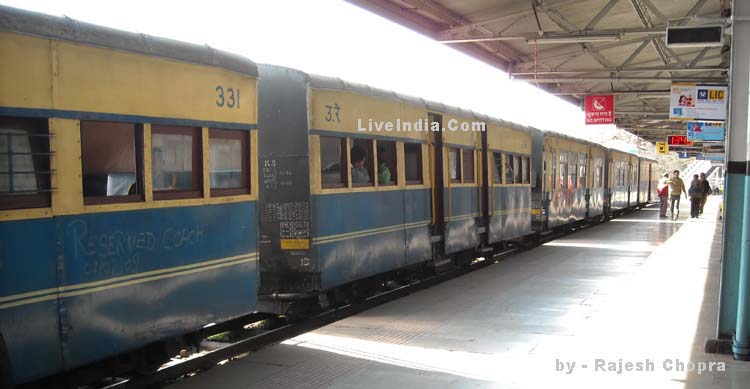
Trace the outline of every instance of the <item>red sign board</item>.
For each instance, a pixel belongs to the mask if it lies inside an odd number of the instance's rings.
[[[586,124],[614,124],[614,95],[587,95],[585,98],[585,106]]]
[[[667,137],[667,141],[668,145],[677,146],[692,146],[693,142],[689,140],[688,140],[687,136],[683,135],[671,135]]]

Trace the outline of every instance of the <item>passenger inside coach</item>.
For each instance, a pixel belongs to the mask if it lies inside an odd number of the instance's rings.
[[[381,185],[388,185],[392,183],[391,180],[392,174],[387,162],[388,159],[386,149],[382,146],[378,146],[378,172],[377,170],[378,178],[378,183]]]
[[[369,183],[370,179],[369,174],[365,166],[366,157],[366,153],[362,148],[358,146],[354,146],[351,150],[351,154],[352,168],[351,166],[352,183],[355,184]]]

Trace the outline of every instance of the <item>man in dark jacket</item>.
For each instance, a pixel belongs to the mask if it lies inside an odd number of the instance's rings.
[[[700,174],[700,179],[702,186],[702,190],[703,196],[701,200],[699,214],[702,214],[706,202],[709,195],[711,194],[712,190],[706,178],[705,172]]]

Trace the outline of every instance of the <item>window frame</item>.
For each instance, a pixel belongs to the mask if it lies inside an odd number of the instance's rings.
[[[462,167],[462,153],[460,148],[456,147],[448,147],[448,156],[447,160],[448,166],[448,176],[450,183],[462,183],[462,178],[463,174]],[[455,179],[451,177],[451,159],[450,157],[452,152],[456,152],[456,177]]]
[[[559,177],[556,178],[559,180],[560,185],[560,189],[568,189],[568,176],[569,178],[568,169],[569,161],[568,156],[568,152],[561,151],[558,153],[559,163],[558,161],[559,168],[559,172],[558,170]]]
[[[36,193],[10,194],[14,192],[0,192],[0,210],[11,210],[41,208],[50,208],[53,189],[52,186],[52,177],[54,173],[52,169],[52,154],[50,140],[52,136],[49,131],[49,123],[48,118],[29,118],[9,116],[0,116],[0,130],[6,126],[15,126],[17,129],[26,130],[30,145],[30,153],[34,167],[34,175],[37,182],[37,188],[39,185],[39,175],[48,177],[43,181],[49,189],[37,189]],[[34,151],[31,142],[32,138],[46,138],[47,149],[39,152]],[[33,160],[35,156],[40,157],[47,157],[46,170],[37,171],[36,166],[36,161]],[[8,150],[0,150],[0,158],[9,158]],[[5,136],[10,139],[14,136],[24,136],[22,135],[0,135]],[[12,148],[12,141],[9,147]],[[10,177],[10,170],[7,175]]]
[[[522,181],[521,183],[525,185],[531,185],[531,161],[529,156],[522,156],[521,163],[521,169]],[[524,165],[527,169],[525,170],[526,174],[524,176]]]
[[[476,164],[475,149],[471,148],[465,148],[461,150],[461,159],[462,171],[461,178],[463,183],[470,184],[476,184],[476,175],[475,166]],[[467,170],[466,171],[467,165],[464,161],[467,158],[467,153],[471,160],[471,169]],[[469,181],[466,172],[470,172],[471,176]]]
[[[376,185],[379,186],[389,187],[398,186],[399,182],[398,171],[399,171],[398,156],[398,142],[394,140],[384,139],[374,139],[374,145],[376,152],[374,156],[376,160],[374,165],[374,174],[376,178]],[[393,160],[392,165],[393,168],[387,166],[391,173],[391,178],[390,183],[384,184],[380,183],[380,168],[379,170],[380,161],[378,158],[379,154],[379,150],[381,142],[393,145],[392,150],[392,154],[391,156]]]
[[[498,184],[503,185],[503,178],[505,173],[504,169],[503,154],[504,153],[496,151],[492,151],[493,176],[492,179],[493,184]],[[499,158],[500,164],[499,169],[497,163]],[[495,173],[497,173],[497,176],[495,176]]]
[[[588,161],[589,159],[587,153],[579,153],[578,158],[578,188],[587,188]]]
[[[208,176],[210,197],[219,197],[250,194],[252,191],[252,186],[250,177],[251,173],[250,152],[251,144],[250,135],[250,131],[244,130],[230,130],[215,128],[209,128],[208,133],[208,149],[207,149],[209,161],[208,172]],[[211,175],[210,166],[210,148],[212,139],[239,139],[241,143],[241,172],[242,186],[237,188],[214,188],[210,186]]]
[[[568,188],[573,189],[578,189],[578,167],[579,169],[578,153],[572,150],[569,157],[568,178]]]
[[[511,154],[513,161],[513,184],[523,184],[523,177],[522,164],[523,156],[519,154]]]
[[[198,127],[194,127],[167,125],[158,125],[152,124],[151,129],[151,152],[152,192],[154,201],[199,198],[203,197],[203,184],[204,180],[203,173],[203,167],[202,128]],[[193,137],[192,145],[192,174],[193,186],[190,190],[178,189],[158,190],[153,187],[153,138],[154,134],[177,135],[189,135]]]
[[[424,185],[423,162],[423,146],[421,143],[413,142],[407,142],[403,141],[404,159],[404,181],[406,185]],[[419,178],[418,180],[409,180],[407,174],[407,162],[406,158],[407,152],[407,145],[414,145],[418,151],[417,158],[417,174]]]
[[[557,171],[559,167],[558,154],[554,149],[550,151],[550,157],[549,157],[551,164],[551,171],[548,173],[551,173],[550,178],[551,183],[550,188],[552,190],[557,189],[558,185],[557,181],[558,179],[557,175]]]
[[[320,177],[320,181],[321,189],[325,189],[348,188],[349,184],[350,167],[351,165],[349,161],[350,158],[349,153],[349,138],[332,135],[320,135],[318,145],[318,154],[320,159],[322,155],[322,139],[325,138],[338,139],[339,143],[340,156],[339,157],[339,177],[340,181],[335,183],[327,183],[323,182],[322,159],[320,161],[321,166]]]
[[[347,179],[347,183],[351,183],[351,188],[375,187],[377,179],[378,179],[375,161],[377,157],[374,155],[375,147],[375,139],[367,138],[351,137],[351,142],[347,152],[347,163],[348,175],[351,176],[352,163],[351,158],[351,151],[355,146],[359,146],[355,142],[360,141],[368,142],[368,147],[361,147],[364,149],[366,158],[365,163],[365,167],[368,171],[369,178],[369,182],[365,183],[354,183],[350,176]],[[368,162],[367,157],[370,157]],[[368,165],[369,162],[369,169]]]
[[[132,195],[102,196],[83,196],[84,205],[96,205],[126,203],[135,203],[145,201],[145,193],[143,155],[144,146],[143,141],[143,124],[138,123],[120,122],[113,121],[81,120],[79,129],[81,140],[81,165],[83,169],[84,156],[83,135],[85,123],[120,124],[133,125],[134,137],[136,177],[136,183],[137,193]],[[82,180],[82,192],[83,194],[83,182]],[[83,170],[82,172],[82,178],[83,180]]]

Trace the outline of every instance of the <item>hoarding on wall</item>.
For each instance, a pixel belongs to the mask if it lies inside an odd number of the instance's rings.
[[[614,124],[614,95],[587,95],[585,98],[585,113],[586,117],[585,122],[587,124]]]
[[[725,135],[725,122],[687,122],[687,139],[693,141],[724,141]]]
[[[698,84],[674,83],[671,88],[670,99],[670,119],[675,120],[700,121],[726,121],[728,89],[727,86],[706,85]]]
[[[724,154],[722,153],[699,153],[695,156],[697,160],[720,161],[724,161]]]

